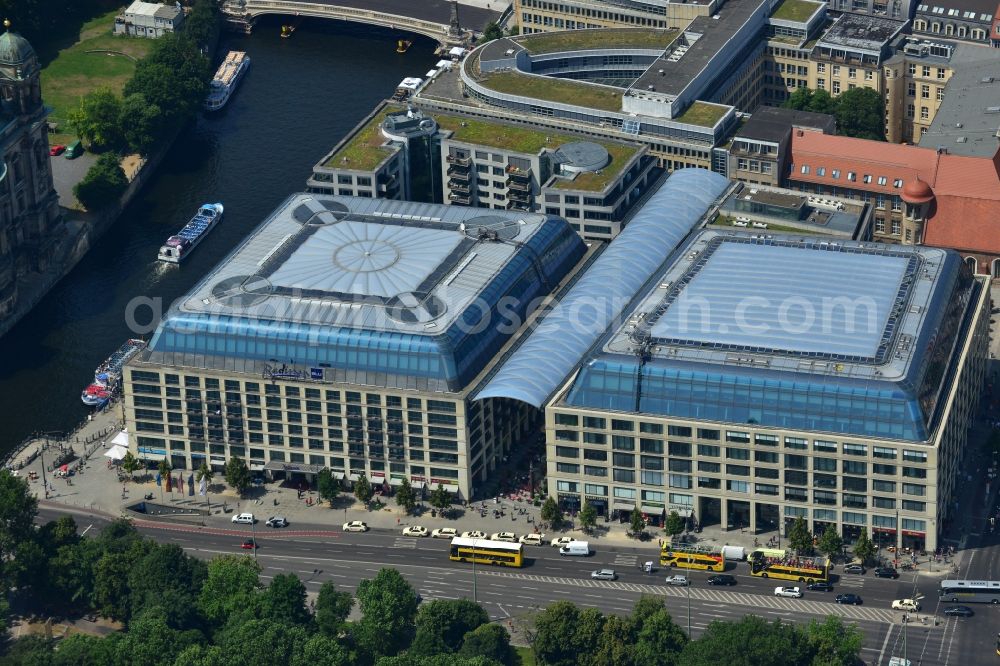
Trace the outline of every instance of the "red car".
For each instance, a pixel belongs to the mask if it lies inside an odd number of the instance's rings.
[[[253,539],[247,539],[243,541],[241,548],[245,549],[256,549],[257,545]]]
[[[50,147],[50,156],[57,156],[62,154],[66,149],[66,145],[57,144]]]

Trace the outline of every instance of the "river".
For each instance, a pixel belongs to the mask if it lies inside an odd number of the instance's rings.
[[[433,42],[417,36],[407,54],[394,53],[399,32],[329,21],[306,20],[290,39],[279,39],[279,18],[262,19],[251,36],[225,34],[218,50],[245,49],[252,59],[252,67],[225,109],[217,115],[202,117],[178,139],[150,185],[143,190],[101,242],[0,343],[0,452],[5,452],[34,431],[70,431],[86,414],[79,392],[92,380],[94,368],[127,338],[136,336],[126,323],[125,313],[136,298],[166,307],[194,284],[289,194],[303,190],[312,165],[395,88],[404,76],[422,76],[436,61]],[[181,267],[166,267],[155,260],[158,246],[185,223],[203,202],[224,202],[225,219]],[[149,322],[150,307],[140,307],[136,317]]]

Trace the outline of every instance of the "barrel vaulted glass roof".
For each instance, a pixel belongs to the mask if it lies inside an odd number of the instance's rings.
[[[522,321],[532,300],[547,294],[584,255],[584,244],[564,220],[544,215],[360,198],[300,194],[291,196],[169,311],[151,340],[145,359],[155,363],[255,372],[266,366],[316,377],[351,381],[360,384],[458,392],[485,367],[512,332],[510,322]]]
[[[563,399],[567,405],[730,423],[747,423],[791,429],[924,441],[929,437],[935,412],[972,293],[973,278],[955,253],[943,249],[706,231],[699,234],[651,286],[629,317],[588,360]]]
[[[651,196],[622,232],[586,271],[565,296],[477,394],[476,398],[502,397],[515,398],[540,408],[583,359],[587,351],[615,321],[666,259],[697,224],[713,202],[725,192],[730,181],[704,169],[683,169],[674,172],[662,187]]]

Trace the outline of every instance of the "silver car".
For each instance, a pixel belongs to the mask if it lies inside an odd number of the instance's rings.
[[[617,576],[616,572],[612,569],[601,569],[591,572],[591,579],[606,580],[616,580]]]

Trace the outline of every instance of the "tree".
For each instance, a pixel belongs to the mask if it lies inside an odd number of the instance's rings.
[[[431,493],[429,500],[430,505],[440,511],[442,515],[451,507],[451,495],[440,482],[437,487]]]
[[[68,115],[68,124],[78,136],[93,147],[100,149],[116,149],[122,146],[124,138],[121,111],[122,99],[108,87],[100,87],[83,97],[77,108],[70,111]]]
[[[145,540],[146,552],[137,558],[128,575],[128,587],[130,595],[130,617],[136,617],[145,609],[159,605],[163,607],[166,620],[170,626],[179,629],[195,628],[202,624],[196,610],[196,597],[207,576],[207,565],[202,561],[188,556],[181,547],[175,544],[162,545]]]
[[[665,531],[668,536],[672,537],[682,533],[686,527],[686,520],[675,511],[671,511],[668,515],[665,524]]]
[[[832,97],[825,89],[818,89],[813,91],[806,108],[808,111],[816,113],[833,114],[836,112],[837,104],[837,100]]]
[[[197,112],[206,93],[211,74],[209,62],[201,52],[194,39],[182,33],[168,33],[155,40],[148,55],[138,62],[132,78],[126,83],[123,92],[126,97],[138,93],[144,95],[147,103],[157,106],[162,111],[165,127],[173,128],[178,127],[192,117]]]
[[[647,524],[637,506],[631,513],[630,520],[630,535],[635,538],[643,538]]]
[[[343,629],[354,603],[354,598],[349,593],[338,591],[333,581],[326,581],[321,585],[317,598],[315,608],[315,620],[320,632],[331,638],[337,638]]]
[[[373,657],[396,654],[410,644],[413,635],[418,602],[416,593],[410,585],[396,570],[384,568],[372,579],[364,580],[359,583],[356,597],[363,617],[354,627],[354,634],[360,648]]]
[[[250,487],[251,483],[251,474],[248,466],[245,460],[238,456],[233,456],[227,463],[224,470],[224,477],[227,483],[236,490],[241,498]]]
[[[198,604],[200,610],[208,621],[220,626],[232,615],[251,604],[260,587],[259,575],[260,569],[255,559],[234,555],[223,555],[208,562],[207,577],[201,588]]]
[[[219,28],[219,15],[213,3],[209,0],[195,0],[190,13],[186,17],[184,23],[184,32],[200,46],[207,46]]]
[[[140,462],[129,450],[122,459],[121,464],[122,469],[131,477],[140,466]]]
[[[492,659],[506,666],[514,666],[516,659],[510,644],[510,635],[504,627],[498,624],[484,624],[465,634],[460,650],[459,655],[466,658],[481,657]]]
[[[811,100],[812,92],[809,88],[796,88],[789,96],[783,104],[783,107],[798,110],[807,110]]]
[[[504,37],[503,30],[494,22],[490,22],[485,26],[483,33],[481,43],[484,43]]]
[[[819,538],[817,546],[817,549],[828,557],[833,558],[840,553],[844,542],[833,526],[827,528]]]
[[[329,468],[324,468],[317,474],[317,488],[320,498],[328,502],[331,509],[340,492],[340,485]]]
[[[804,554],[812,550],[813,546],[813,539],[808,529],[808,525],[803,517],[800,516],[796,518],[788,532],[788,538],[789,546],[798,554]]]
[[[576,631],[580,618],[580,610],[569,601],[560,601],[550,605],[535,617],[534,624],[534,636],[531,646],[536,662],[550,666],[576,666],[579,662],[576,635]]]
[[[195,477],[196,479],[203,488],[198,491],[206,497],[206,501],[209,511],[211,511],[209,495],[210,487],[214,477],[214,473],[204,460],[196,472]]]
[[[596,527],[597,519],[597,512],[591,504],[585,500],[579,514],[579,518],[582,529],[586,532],[589,532]]]
[[[853,552],[856,557],[864,563],[870,562],[874,557],[877,551],[875,544],[871,540],[868,535],[867,528],[863,527],[855,544]]]
[[[306,587],[295,574],[276,574],[263,595],[263,607],[267,617],[272,620],[285,623],[306,626],[311,622],[311,616],[306,607]]]
[[[548,496],[541,507],[540,516],[543,522],[550,524],[553,529],[558,529],[563,522],[563,513],[554,497]]]
[[[190,632],[178,631],[169,625],[166,613],[162,606],[157,605],[146,609],[130,623],[129,630],[118,644],[116,652],[118,663],[137,664],[172,663],[179,653],[197,641],[202,635],[198,632]]]
[[[407,479],[403,479],[401,484],[396,492],[396,503],[408,514],[412,511],[416,503],[415,495],[412,487]]]
[[[16,477],[6,468],[0,471],[0,565],[6,587],[12,584],[7,574],[10,561],[14,556],[17,545],[30,539],[34,533],[34,520],[36,516],[38,500],[29,490],[27,479],[20,477]]]
[[[485,610],[476,603],[468,599],[446,600],[432,600],[421,606],[415,620],[416,628],[415,637],[409,649],[414,654],[426,656],[456,652],[461,648],[464,636],[469,632],[489,622],[489,617]]]
[[[737,622],[713,621],[699,638],[687,643],[677,662],[686,666],[717,666],[721,664],[752,664],[756,666],[779,666],[812,664],[811,649],[805,636],[795,625],[784,623],[779,620],[770,623],[758,616],[748,615]]]
[[[837,106],[835,115],[839,131],[842,135],[879,141],[885,141],[884,133],[885,113],[883,100],[880,94],[873,89],[860,87],[845,91],[837,99]]]
[[[617,666],[621,664],[633,664],[635,660],[635,638],[631,622],[627,619],[614,615],[610,615],[605,618],[594,657],[594,663],[601,666]]]
[[[96,161],[88,170],[83,179],[74,185],[73,192],[78,201],[89,210],[94,211],[99,210],[113,203],[117,202],[128,186],[128,181],[120,164],[120,159],[115,152],[101,154]]]
[[[860,653],[863,643],[863,635],[857,625],[845,623],[842,618],[830,615],[823,620],[811,620],[806,630],[810,645],[814,653],[813,664],[822,664],[822,666],[854,666],[860,662]]]
[[[367,506],[373,495],[373,490],[371,485],[367,478],[364,474],[361,474],[354,485],[354,493],[357,500]]]
[[[673,620],[669,613],[663,608],[661,600],[661,609],[646,618],[637,631],[637,639],[635,645],[635,666],[673,666],[681,664],[679,656],[688,641],[687,635]]]
[[[294,666],[304,663],[303,655],[309,636],[303,627],[265,619],[252,619],[232,625],[222,635],[221,645],[226,664],[286,664]]]
[[[147,101],[145,95],[141,93],[133,93],[122,100],[120,114],[123,138],[129,150],[143,155],[147,155],[164,134],[164,116],[160,107]]]

